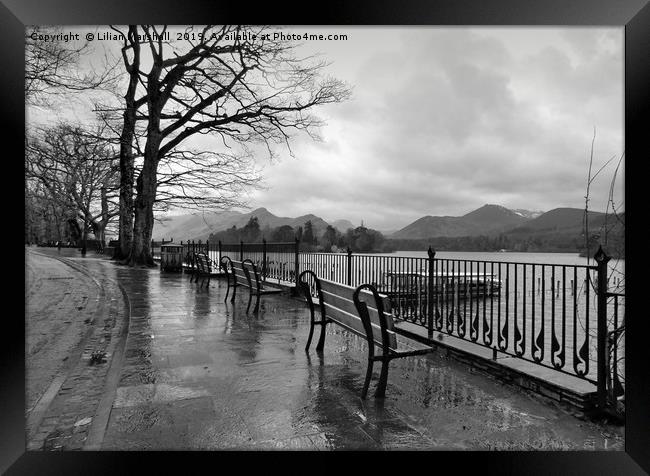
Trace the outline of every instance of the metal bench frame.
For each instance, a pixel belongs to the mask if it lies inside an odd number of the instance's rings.
[[[211,277],[213,263],[211,259],[207,254],[203,253],[192,253],[191,261],[196,265],[195,272],[190,281],[191,283],[194,278],[198,284],[199,277],[202,277],[201,283],[201,287],[203,287],[206,275],[208,279],[207,283],[207,287],[209,288]]]
[[[259,311],[260,296],[265,295],[281,293],[282,289],[265,287],[265,283],[261,280],[259,271],[253,260],[247,259],[241,262],[233,260],[227,256],[223,256],[220,261],[220,265],[226,276],[228,287],[225,299],[227,301],[231,286],[233,290],[231,298],[231,303],[235,301],[237,287],[241,286],[245,286],[249,288],[249,298],[247,306],[247,313],[249,312],[252,301],[252,297],[256,295],[256,303],[254,309],[254,314]],[[241,279],[245,277],[245,282]]]
[[[346,312],[349,317],[357,317],[361,322],[365,333],[346,324],[327,314],[325,302],[320,279],[309,269],[300,274],[298,284],[309,305],[311,320],[311,325],[309,335],[305,349],[308,353],[316,324],[321,326],[321,331],[316,350],[322,352],[324,345],[326,327],[328,323],[335,323],[356,334],[366,339],[368,346],[368,364],[361,399],[366,398],[372,375],[374,363],[378,361],[382,363],[382,367],[379,380],[374,396],[379,399],[384,397],[387,384],[389,362],[393,359],[426,354],[435,351],[434,347],[405,351],[397,351],[396,339],[399,330],[393,326],[393,315],[385,311],[390,309],[390,302],[388,297],[378,293],[375,287],[369,284],[362,284],[355,289],[344,285],[327,281],[330,286],[330,293],[332,288],[342,291],[337,297],[345,299],[350,299],[350,293],[359,317],[353,316],[342,308],[337,310]],[[318,321],[315,317],[315,305],[311,295],[310,284],[305,280],[306,276],[310,276],[315,284],[321,316]],[[371,319],[367,300],[371,300],[370,304],[377,315],[376,319]],[[380,346],[383,351],[379,354],[375,354],[375,346]],[[362,291],[367,291],[363,301],[360,296]],[[379,335],[374,334],[379,323]],[[335,305],[328,303],[331,308],[338,309]]]

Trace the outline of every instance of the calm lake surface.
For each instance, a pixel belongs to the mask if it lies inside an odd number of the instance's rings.
[[[586,257],[580,257],[578,253],[549,253],[527,252],[479,252],[457,251],[437,251],[434,257],[442,259],[450,259],[488,261],[511,262],[532,263],[566,265],[595,265],[593,258],[588,261]],[[390,256],[404,256],[425,258],[429,256],[426,251],[397,251],[385,255]],[[618,260],[612,259],[609,265],[615,265],[618,261],[618,268],[622,267],[624,260],[622,259]]]

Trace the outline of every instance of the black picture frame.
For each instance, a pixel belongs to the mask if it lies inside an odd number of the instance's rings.
[[[390,454],[356,455],[363,465],[350,467],[367,469],[366,462],[390,463],[418,470],[466,472],[469,466],[482,473],[515,474],[643,474],[650,471],[650,444],[648,437],[650,426],[650,394],[649,361],[642,338],[647,334],[648,320],[640,308],[641,264],[631,260],[648,253],[642,248],[643,224],[643,202],[633,197],[644,186],[635,182],[643,179],[643,164],[650,158],[644,136],[650,86],[650,6],[646,0],[449,0],[433,2],[414,0],[351,3],[338,0],[319,4],[276,2],[252,6],[238,2],[150,0],[140,2],[87,0],[40,2],[33,0],[3,0],[0,9],[2,48],[2,130],[4,134],[4,164],[12,167],[6,172],[7,182],[19,183],[24,142],[24,27],[33,24],[89,25],[137,22],[187,24],[203,24],[208,20],[220,23],[322,25],[405,25],[584,26],[589,25],[625,27],[625,194],[627,223],[626,238],[626,308],[632,311],[626,345],[627,404],[625,452],[590,452],[426,453],[402,455]],[[225,458],[234,463],[238,471],[261,457],[272,457],[280,470],[305,472],[324,464],[333,471],[338,469],[330,459],[341,455],[301,455],[299,464],[294,453],[259,453],[242,458],[242,453],[121,453],[99,452],[57,453],[25,452],[24,385],[24,323],[7,299],[0,359],[0,471],[9,474],[131,474],[136,466],[148,473],[180,463],[185,471],[194,472],[201,464],[210,470],[225,470]],[[10,256],[9,248],[17,238],[5,235],[5,253]],[[10,273],[25,263],[6,264],[5,272]],[[6,201],[7,210],[20,216],[20,210]],[[417,456],[415,466],[410,461],[412,456]],[[7,273],[14,283],[20,280]]]

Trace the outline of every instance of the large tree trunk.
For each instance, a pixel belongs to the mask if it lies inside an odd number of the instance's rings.
[[[125,259],[129,257],[133,241],[133,194],[134,172],[134,163],[132,154],[128,153],[123,156],[121,152],[120,161],[120,170],[121,174],[120,183],[120,198],[119,203],[120,207],[119,220],[119,248],[116,252],[115,258],[119,259]]]
[[[106,224],[103,220],[101,221],[91,221],[90,224],[95,238],[99,243],[99,247],[97,251],[102,251],[105,247],[105,232]]]
[[[117,259],[126,260],[130,258],[133,245],[134,219],[133,215],[134,211],[133,206],[134,166],[133,141],[135,135],[136,117],[137,110],[135,97],[138,83],[139,61],[139,44],[137,38],[137,27],[132,24],[129,28],[129,35],[134,55],[132,64],[127,66],[127,70],[130,76],[128,89],[125,95],[126,108],[123,115],[124,121],[120,139],[120,198],[119,203],[120,207],[119,222],[119,248],[113,256]]]
[[[120,193],[119,204],[120,208],[119,219],[119,240],[120,246],[115,255],[116,259],[125,259],[129,258],[133,242],[133,197],[134,175],[134,156],[132,150],[132,143],[135,131],[135,120],[136,110],[134,106],[135,83],[131,92],[131,86],[127,95],[127,108],[124,113],[124,124],[121,136],[120,153]]]
[[[147,154],[145,151],[145,163],[137,181],[137,193],[135,205],[134,236],[132,254],[131,252],[130,264],[154,265],[151,247],[151,243],[154,221],[153,206],[156,198],[157,180],[157,164],[155,160],[147,160]]]
[[[134,239],[130,261],[130,265],[139,264],[150,265],[154,264],[151,247],[151,241],[154,222],[153,207],[156,199],[158,158],[162,135],[160,129],[160,120],[162,105],[159,89],[159,78],[161,71],[161,65],[155,62],[147,78],[147,99],[148,113],[147,138],[145,146],[143,167],[137,179],[135,206]]]

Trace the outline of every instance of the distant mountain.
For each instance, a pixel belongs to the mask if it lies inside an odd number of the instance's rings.
[[[616,216],[590,211],[588,215],[588,237],[584,232],[584,210],[577,208],[557,208],[541,214],[524,210],[511,210],[495,205],[487,205],[460,217],[422,217],[388,238],[389,244],[396,250],[424,250],[430,246],[439,251],[494,251],[503,250],[523,252],[546,252],[587,253],[592,257],[600,245],[610,257],[625,257],[625,212]]]
[[[474,236],[498,233],[526,223],[530,220],[520,214],[499,205],[488,204],[461,217],[442,216],[429,216],[423,217],[408,225],[390,236],[395,239],[418,239],[434,237],[447,237]]]
[[[344,233],[348,230],[346,229],[353,228],[351,229],[357,228],[349,221],[344,219],[340,219],[332,222],[330,224],[340,232]]]
[[[553,231],[574,232],[581,232],[584,224],[584,210],[576,208],[556,208],[528,221],[522,226],[513,228],[510,232],[517,233],[535,231]],[[605,213],[590,211],[588,215],[589,223],[589,227],[595,230],[603,224],[605,217]]]
[[[465,222],[468,222],[487,231],[499,230],[499,231],[514,227],[528,221],[528,219],[520,214],[499,205],[486,204],[482,207],[467,214],[462,217]]]
[[[461,217],[442,216],[425,216],[408,225],[400,230],[392,234],[389,238],[398,239],[416,239],[434,237],[444,237],[467,236],[473,235],[479,230],[470,223],[464,221]]]
[[[529,250],[554,251],[564,248],[568,251],[578,251],[584,255],[587,246],[591,257],[601,245],[608,255],[618,257],[623,257],[625,252],[625,213],[621,214],[618,218],[604,213],[590,211],[588,215],[588,238],[584,233],[584,210],[576,208],[555,208],[529,221],[522,226],[516,227],[506,233],[506,239],[513,243],[525,247]]]
[[[525,218],[532,219],[536,218],[546,212],[541,211],[533,211],[522,209],[513,209],[512,211],[517,214]]]
[[[261,230],[267,227],[274,228],[284,225],[289,225],[295,229],[300,226],[304,227],[305,222],[310,221],[317,236],[323,235],[328,223],[321,218],[313,214],[309,214],[294,218],[286,217],[277,217],[266,209],[262,207],[247,213],[229,211],[190,215],[184,215],[169,217],[161,223],[156,222],[154,226],[153,235],[154,240],[174,238],[175,241],[188,240],[207,240],[210,234],[236,226],[238,228],[245,226],[252,217],[257,217]]]
[[[154,222],[152,237],[155,240],[168,239],[172,238],[177,242],[184,240],[196,240],[200,239],[205,240],[211,232],[218,231],[229,227],[236,223],[239,223],[242,213],[233,211],[224,211],[220,212],[202,213],[164,217],[161,222],[158,221]]]

